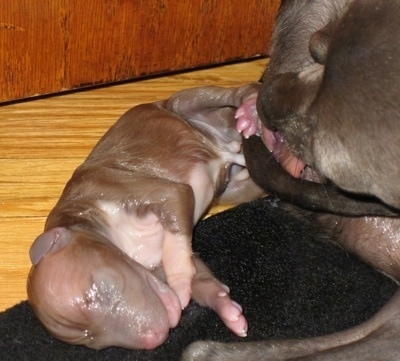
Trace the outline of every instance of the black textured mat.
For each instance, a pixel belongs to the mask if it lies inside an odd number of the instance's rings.
[[[249,323],[249,333],[247,340],[270,338],[313,336],[344,329],[359,323],[372,315],[387,301],[397,288],[395,283],[330,243],[313,225],[298,220],[268,199],[262,199],[219,214],[201,222],[195,229],[194,248],[208,264],[216,275],[231,288],[231,294],[243,307]],[[161,361],[178,361],[183,348],[191,342],[200,339],[209,339],[227,341],[239,341],[238,337],[232,335],[213,312],[192,303],[184,312],[180,325],[172,331],[169,339],[164,345],[153,351],[130,351],[114,348],[101,351],[94,351],[83,347],[67,345],[54,339],[48,335],[37,321],[27,303],[23,302],[0,314],[0,361],[33,360],[76,360]]]

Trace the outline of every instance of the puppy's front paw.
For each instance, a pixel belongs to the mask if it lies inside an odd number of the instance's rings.
[[[231,299],[228,292],[220,291],[217,295],[217,297],[215,297],[210,301],[208,306],[214,310],[220,317],[221,319],[228,328],[237,335],[241,337],[246,337],[247,335],[248,326],[247,321],[242,312],[242,307],[237,303]]]
[[[205,276],[196,278],[193,283],[193,291],[192,295],[193,299],[201,305],[210,308],[216,312],[227,327],[238,336],[243,337],[247,336],[248,325],[247,321],[242,312],[242,308],[239,304],[232,300],[229,294],[229,288],[213,277],[211,274]]]

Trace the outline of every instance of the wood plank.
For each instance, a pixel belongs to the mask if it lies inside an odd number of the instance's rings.
[[[46,217],[33,217],[17,216],[15,217],[0,217],[0,224],[1,245],[0,256],[0,310],[5,309],[21,301],[26,299],[26,282],[30,267],[29,253],[28,253],[30,245],[37,235],[42,231]]]
[[[101,84],[219,63],[240,59],[250,58],[267,53],[273,24],[281,0],[266,0],[261,3],[256,0],[249,0],[244,3],[240,0],[207,1],[145,0],[87,0],[83,1],[67,0],[38,1],[26,0],[0,1],[0,102],[97,84]]]
[[[92,147],[108,128],[117,120],[120,115],[134,105],[166,98],[178,90],[202,85],[239,86],[245,82],[258,80],[266,64],[266,59],[162,77],[120,85],[0,107],[0,305],[0,311],[26,298],[26,280],[30,267],[28,254],[31,243],[42,230],[48,213],[55,204],[72,172],[87,156]],[[214,208],[211,213],[217,212],[224,208]]]

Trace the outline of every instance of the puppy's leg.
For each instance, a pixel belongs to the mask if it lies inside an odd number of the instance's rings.
[[[161,253],[161,259],[165,272],[167,284],[176,292],[181,303],[182,309],[186,307],[190,300],[191,292],[191,285],[195,272],[195,267],[193,263],[191,246],[196,204],[194,192],[190,185],[156,178],[158,179],[141,183],[140,190],[140,195],[127,196],[125,202],[127,213],[135,219],[143,219],[148,215],[156,217],[155,221],[162,228],[158,234],[153,234],[154,220],[143,228],[143,238],[140,242],[146,242],[146,237],[150,236],[149,242],[144,248],[154,249],[154,253]],[[152,255],[148,252],[143,254],[144,259],[149,259]],[[127,244],[125,251],[129,256],[129,241]],[[158,266],[158,264],[147,264],[148,267]],[[146,229],[150,229],[146,236]],[[143,264],[142,260],[137,262]]]

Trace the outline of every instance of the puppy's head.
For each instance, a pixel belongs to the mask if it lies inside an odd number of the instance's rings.
[[[181,314],[180,304],[176,295],[168,286],[139,264],[111,245],[103,241],[90,231],[58,227],[40,235],[34,242],[30,253],[33,264],[29,277],[27,290],[29,302],[39,320],[52,335],[68,343],[83,345],[96,349],[100,349],[112,346],[118,346],[130,349],[152,349],[163,343],[169,334],[169,330],[177,325]]]

